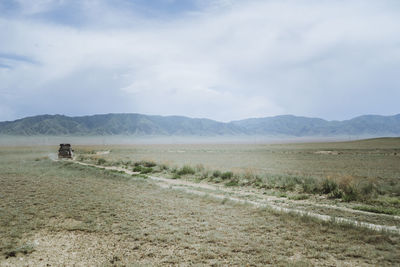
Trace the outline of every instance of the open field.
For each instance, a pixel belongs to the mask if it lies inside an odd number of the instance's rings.
[[[189,178],[217,183],[224,183],[258,187],[258,188],[289,193],[305,193],[324,194],[328,197],[350,201],[357,201],[365,204],[381,206],[382,213],[396,214],[400,215],[400,158],[400,138],[383,138],[350,142],[294,144],[261,144],[187,145],[143,145],[121,146],[80,146],[75,149],[81,155],[78,160],[95,163],[99,160],[104,161],[102,165],[115,165],[133,168],[135,162],[145,161],[152,162],[169,169],[169,172],[162,172],[161,175],[178,178],[183,175],[175,175],[183,165],[196,171]],[[101,150],[109,151],[109,154],[95,154]],[[223,172],[230,172],[227,177],[223,177]],[[374,209],[365,205],[364,209]]]
[[[89,146],[79,146],[76,152],[83,152],[93,150],[109,150],[113,152],[103,157],[114,161],[123,160],[139,161],[144,160],[150,160],[171,165],[182,166],[186,164],[194,166],[201,163],[205,168],[224,170],[243,171],[250,169],[257,173],[327,176],[344,176],[349,175],[375,179],[391,180],[400,178],[400,138],[389,138],[349,142],[327,143],[269,144],[210,144],[188,145],[184,144],[162,145]]]
[[[308,217],[281,213],[247,204],[240,204],[224,199],[214,198],[206,186],[203,195],[191,194],[174,187],[160,187],[158,183],[141,175],[134,176],[75,164],[67,161],[55,162],[48,159],[48,155],[56,151],[57,147],[2,147],[0,151],[0,224],[1,252],[0,265],[11,266],[19,265],[40,266],[78,263],[83,266],[92,265],[157,264],[161,265],[176,264],[192,265],[197,264],[310,266],[315,265],[400,265],[400,239],[399,235],[314,220]],[[86,157],[84,161],[100,162],[105,165],[117,164],[122,168],[134,169],[136,162],[144,160],[158,163],[152,169],[160,168],[164,163],[168,169],[151,173],[156,176],[173,175],[182,171],[184,165],[193,166],[194,174],[183,174],[173,181],[193,181],[203,185],[216,184],[234,191],[246,192],[248,201],[257,200],[262,196],[274,196],[285,200],[287,205],[303,206],[308,210],[310,202],[330,205],[334,202],[340,207],[346,207],[359,201],[343,202],[314,195],[305,200],[295,200],[295,196],[301,196],[297,188],[291,191],[260,187],[253,184],[230,187],[223,186],[225,182],[209,177],[200,181],[197,176],[205,172],[221,171],[264,176],[272,175],[329,176],[333,179],[350,176],[354,179],[372,180],[380,187],[389,186],[393,181],[397,186],[400,172],[399,157],[400,143],[398,139],[388,139],[343,143],[276,145],[155,145],[75,147],[77,153]],[[360,220],[398,226],[399,222],[394,217],[360,213]],[[397,212],[398,189],[394,187],[372,195],[377,199],[391,201],[393,209]],[[346,211],[328,209],[329,213],[335,216],[344,215]],[[359,202],[372,207],[381,207],[377,204]],[[353,212],[347,211],[349,216],[355,216]],[[322,205],[317,212],[324,212]]]

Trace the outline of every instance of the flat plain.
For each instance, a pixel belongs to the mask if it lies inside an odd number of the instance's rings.
[[[308,202],[334,204],[340,207],[362,206],[377,209],[390,206],[390,212],[383,210],[383,217],[375,216],[372,222],[398,226],[396,215],[398,211],[400,164],[400,140],[395,138],[338,143],[279,144],[169,145],[75,146],[78,160],[99,165],[118,166],[127,169],[141,168],[143,174],[132,176],[120,171],[104,170],[67,161],[54,161],[50,159],[58,147],[0,147],[0,266],[26,266],[67,265],[88,266],[159,265],[234,265],[326,266],[400,265],[400,235],[384,231],[375,231],[350,225],[325,222],[306,216],[282,213],[263,207],[216,198],[211,195],[192,194],[178,188],[160,186],[146,175],[170,178],[176,181],[191,181],[201,184],[215,184],[235,190],[243,190],[267,196],[271,195],[306,206]],[[373,185],[372,190],[355,199],[330,198],[331,193],[305,192],[301,178],[326,179],[334,181],[340,186],[343,180],[356,186],[365,181]],[[300,182],[292,187],[282,187],[278,179],[290,180],[297,176]],[[335,216],[341,216],[344,210],[330,211]],[[373,213],[365,213],[363,217],[374,217]],[[262,182],[248,182],[259,177]],[[237,183],[232,187],[228,184],[235,179]],[[232,172],[226,180],[222,174]],[[306,195],[306,201],[295,198]],[[155,163],[145,169],[146,162]],[[277,179],[271,187],[272,178]]]
[[[400,138],[382,138],[348,142],[314,143],[272,144],[200,144],[144,145],[102,146],[79,146],[77,151],[108,150],[112,152],[103,158],[114,160],[130,160],[135,161],[148,160],[180,166],[187,164],[194,166],[200,164],[210,169],[241,171],[251,169],[258,173],[330,176],[350,175],[368,178],[397,179],[400,175],[400,167],[398,163],[400,159]]]

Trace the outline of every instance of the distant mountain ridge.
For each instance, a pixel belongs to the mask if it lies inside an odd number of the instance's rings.
[[[318,118],[299,117],[291,115],[284,115],[272,117],[248,119],[230,122],[233,124],[244,128],[253,134],[259,135],[272,134],[283,134],[291,136],[327,136],[350,135],[370,135],[374,136],[385,135],[400,135],[400,114],[391,116],[369,115],[360,116],[349,120],[339,121],[329,121]]]
[[[400,136],[400,114],[390,116],[366,115],[343,121],[329,121],[318,118],[311,118],[286,115],[271,117],[247,119],[225,123],[207,119],[190,118],[181,116],[160,116],[137,114],[103,114],[99,115],[72,117],[61,115],[40,115],[12,121],[0,122],[0,135],[18,135],[23,136],[46,135],[75,135],[79,136],[92,135],[127,135],[146,136],[150,135],[159,136],[219,136],[256,135],[273,136],[280,135],[301,137],[306,136],[328,136],[351,135],[390,136]]]

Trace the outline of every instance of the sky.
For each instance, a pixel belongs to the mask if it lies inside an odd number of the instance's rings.
[[[0,0],[0,121],[11,120],[42,114],[61,114],[72,116],[112,113],[136,113],[160,115],[179,115],[225,121],[289,114],[335,120],[343,120],[366,114],[392,115],[400,113],[400,0],[169,0]]]

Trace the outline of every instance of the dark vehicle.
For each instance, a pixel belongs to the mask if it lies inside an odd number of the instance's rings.
[[[73,151],[70,144],[60,144],[60,147],[58,151],[58,157],[59,159],[63,158],[67,158],[72,159],[73,157]]]

